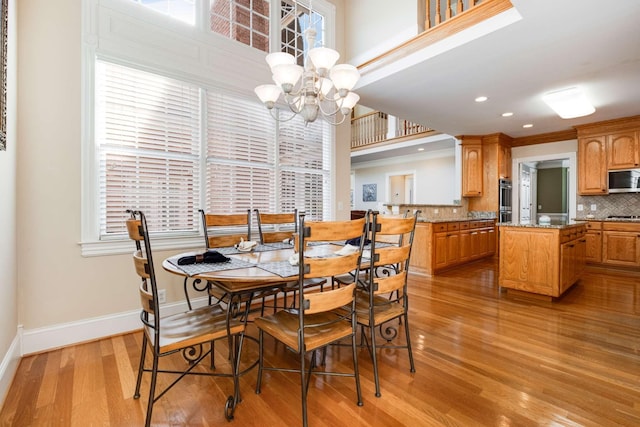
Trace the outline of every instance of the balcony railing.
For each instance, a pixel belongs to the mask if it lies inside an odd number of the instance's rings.
[[[351,150],[389,142],[396,142],[395,139],[399,138],[419,136],[427,132],[433,132],[433,130],[425,126],[392,116],[382,112],[374,111],[352,119],[351,122]]]
[[[425,0],[425,30],[434,27],[463,12],[471,9],[481,2],[481,0]]]

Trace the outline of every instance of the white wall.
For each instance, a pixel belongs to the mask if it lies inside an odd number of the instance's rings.
[[[394,203],[393,199],[389,196],[387,185],[387,176],[415,172],[416,180],[415,184],[416,190],[413,204],[452,204],[455,197],[456,176],[454,149],[434,152],[420,156],[404,156],[388,161],[360,163],[353,166],[352,171],[355,176],[355,189],[354,193],[355,209],[375,209],[382,210],[381,204]],[[377,202],[363,202],[363,184],[377,184]]]
[[[346,49],[346,61],[356,66],[381,54],[397,46],[403,42],[415,36],[420,32],[418,24],[418,3],[414,0],[393,0],[393,7],[388,0],[346,0],[345,5],[345,38],[348,42]]]
[[[16,32],[16,0],[9,0],[8,5],[9,16],[8,35],[7,92],[7,151],[0,151],[0,307],[0,405],[3,401],[16,369],[19,358],[19,344],[17,298],[16,239],[16,154],[19,143],[16,132]]]

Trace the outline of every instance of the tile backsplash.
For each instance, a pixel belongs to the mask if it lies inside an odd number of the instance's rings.
[[[640,215],[640,193],[619,193],[615,194],[610,194],[606,196],[577,196],[577,205],[583,204],[584,211],[577,211],[576,213],[578,218],[591,214],[598,218],[603,218],[612,215]],[[591,208],[592,204],[596,206],[596,210],[592,212]]]

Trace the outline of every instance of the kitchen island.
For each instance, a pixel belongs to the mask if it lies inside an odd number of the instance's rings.
[[[499,243],[500,251],[499,274],[499,285],[504,288],[515,293],[525,293],[550,299],[559,297],[574,284],[578,281],[583,272],[585,266],[586,246],[586,224],[582,222],[571,222],[565,225],[551,225],[504,223],[499,223]]]

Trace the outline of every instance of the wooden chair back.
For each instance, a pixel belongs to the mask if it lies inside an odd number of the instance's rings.
[[[216,214],[206,213],[202,209],[198,211],[201,213],[203,231],[207,248],[217,248],[237,245],[241,240],[251,240],[251,212],[248,208],[246,214]]]
[[[300,298],[298,307],[302,307],[305,314],[309,314],[330,311],[348,305],[353,299],[355,284],[320,292],[305,292],[304,281],[311,279],[330,277],[346,274],[353,273],[357,276],[359,270],[361,251],[347,255],[326,257],[316,257],[313,253],[313,245],[308,244],[312,242],[327,242],[352,239],[360,237],[362,243],[367,222],[366,218],[347,221],[304,221],[304,214],[300,214],[299,228],[301,237],[298,241],[299,281],[298,289]]]
[[[147,314],[154,314],[159,313],[159,301],[157,297],[157,286],[151,248],[148,236],[148,229],[145,216],[141,211],[129,211],[132,217],[126,221],[129,236],[135,243],[136,249],[133,255],[133,262],[136,273],[141,279],[139,290],[141,305],[143,312],[143,322],[148,326],[155,329],[159,328],[159,316],[154,316],[152,320]]]
[[[255,211],[260,239],[260,244],[279,242],[281,242],[286,239],[292,239],[293,235],[297,232],[297,210],[291,213],[268,213],[260,212],[258,208],[253,211]]]
[[[375,294],[384,294],[403,289],[406,285],[412,245],[418,213],[413,216],[400,218],[380,215],[375,211],[371,215],[371,235],[371,265],[373,274],[369,275],[369,288]],[[396,240],[398,242],[389,245],[388,242]]]

